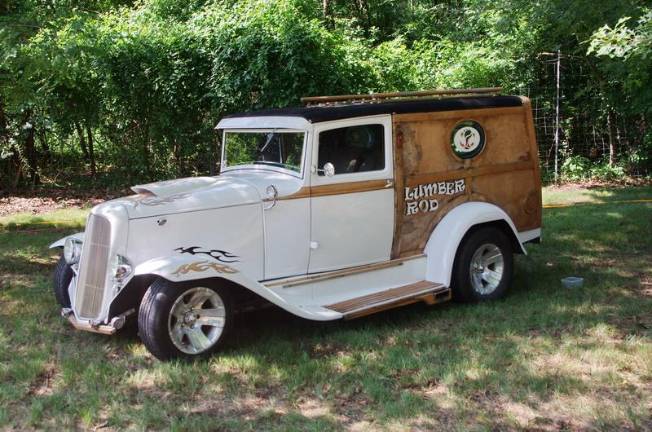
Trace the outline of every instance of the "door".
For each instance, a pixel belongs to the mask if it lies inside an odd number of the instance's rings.
[[[394,222],[394,199],[391,116],[384,115],[317,124],[315,128],[312,157],[311,190],[311,215],[309,272],[321,272],[388,260],[391,252]],[[334,167],[334,174],[323,169],[327,163]]]

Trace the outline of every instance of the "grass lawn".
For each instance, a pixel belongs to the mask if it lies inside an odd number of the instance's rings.
[[[296,318],[276,309],[239,317],[237,340],[227,350],[206,363],[161,363],[150,356],[134,333],[110,337],[75,331],[61,319],[51,291],[50,275],[57,257],[47,244],[82,227],[85,210],[63,210],[40,216],[18,215],[0,219],[0,429],[31,429],[316,430],[513,430],[652,430],[652,203],[626,203],[622,200],[652,198],[652,187],[592,190],[569,188],[544,191],[545,204],[584,202],[580,205],[544,210],[544,243],[528,246],[529,256],[518,257],[513,289],[503,301],[476,305],[447,304],[434,306],[414,305],[349,322],[315,323]],[[570,275],[584,276],[586,285],[580,289],[562,289],[559,278]]]

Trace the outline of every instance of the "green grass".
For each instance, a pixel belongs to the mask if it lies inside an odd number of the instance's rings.
[[[424,430],[435,429],[458,430],[652,430],[652,204],[608,204],[612,201],[652,197],[650,187],[599,190],[545,190],[545,203],[594,202],[598,204],[544,210],[544,243],[528,246],[529,256],[518,257],[514,287],[505,300],[479,305],[446,304],[432,307],[415,305],[348,322],[316,323],[302,320],[275,309],[240,317],[237,339],[225,352],[202,364],[162,363],[152,358],[133,333],[110,337],[75,331],[58,318],[58,308],[51,293],[50,274],[57,255],[46,246],[66,233],[78,231],[85,212],[65,211],[37,217],[20,216],[0,219],[0,429],[63,429],[282,430]],[[583,275],[586,285],[580,289],[562,289],[559,279],[567,275]]]
[[[571,185],[566,185],[559,187],[549,187],[544,189],[543,202],[544,205],[584,204],[593,203],[606,203],[616,201],[622,201],[648,199],[652,199],[652,185],[636,187],[599,187],[583,188],[579,186]]]
[[[47,214],[37,215],[29,213],[21,213],[10,216],[4,216],[0,217],[0,232],[9,231],[28,231],[32,232],[42,230],[52,230],[56,229],[67,230],[74,228],[83,230],[85,219],[88,213],[89,209],[82,209],[69,208],[53,211]]]

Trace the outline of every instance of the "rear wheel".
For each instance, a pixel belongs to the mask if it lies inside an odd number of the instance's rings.
[[[145,294],[140,307],[138,319],[139,334],[145,345],[152,354],[161,360],[167,360],[175,358],[192,359],[208,357],[222,346],[232,324],[232,295],[227,289],[194,282],[174,283],[160,278],[152,284]]]
[[[483,227],[469,233],[464,239],[457,252],[452,275],[452,290],[454,298],[461,301],[480,301],[497,299],[503,296],[510,286],[513,272],[513,252],[510,240],[503,231],[495,227]]]
[[[68,290],[69,285],[73,276],[73,271],[70,265],[65,260],[63,256],[61,256],[55,268],[53,276],[53,289],[56,300],[63,308],[71,308],[71,303]]]

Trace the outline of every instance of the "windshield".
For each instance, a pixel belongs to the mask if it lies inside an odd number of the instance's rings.
[[[297,172],[301,172],[301,163],[304,139],[304,132],[269,130],[271,131],[224,131],[224,162],[226,166],[231,167],[239,165],[248,165],[255,164],[276,166]]]

